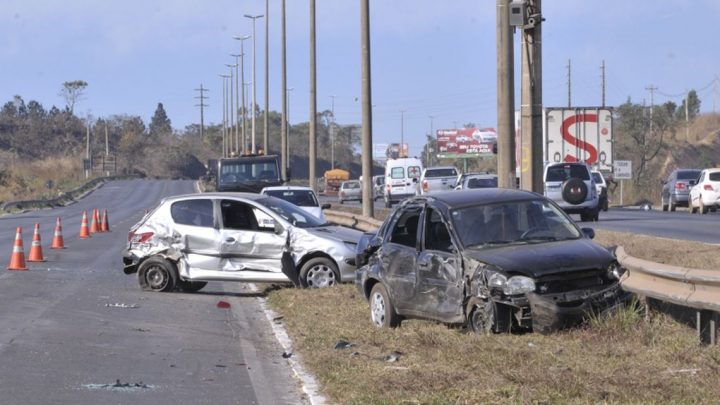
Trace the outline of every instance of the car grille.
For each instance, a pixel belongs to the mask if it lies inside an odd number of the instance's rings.
[[[536,280],[536,292],[539,294],[555,294],[581,290],[601,290],[608,287],[617,282],[617,280],[609,278],[606,270],[596,269],[589,269],[576,271],[559,273],[541,277]]]

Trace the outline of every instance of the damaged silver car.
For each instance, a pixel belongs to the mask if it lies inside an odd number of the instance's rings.
[[[355,249],[362,232],[327,223],[286,201],[265,195],[245,193],[203,193],[166,198],[129,231],[127,248],[123,257],[125,274],[137,273],[142,289],[156,291],[173,291],[176,287],[187,292],[198,291],[210,281],[266,282],[291,283],[297,286],[315,288],[331,286],[339,282],[348,282],[355,279]]]
[[[581,229],[553,202],[539,194],[509,189],[478,189],[441,193],[408,199],[389,215],[376,233],[365,233],[358,246],[356,286],[369,301],[371,320],[377,327],[397,327],[403,318],[421,318],[462,325],[479,332],[504,332],[524,330],[547,332],[578,324],[592,312],[604,311],[629,300],[631,295],[621,290],[619,283],[623,270],[612,253],[591,240],[595,233],[591,228]]]

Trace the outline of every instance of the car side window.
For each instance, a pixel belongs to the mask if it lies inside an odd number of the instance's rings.
[[[242,202],[231,200],[221,200],[221,212],[223,224],[223,228],[228,229],[257,231],[259,227],[256,217],[251,206]]]
[[[391,230],[390,242],[414,248],[417,246],[417,232],[421,209],[420,207],[411,207],[403,211],[394,225],[392,231]]]
[[[205,227],[213,227],[213,204],[211,199],[196,199],[194,200],[187,200],[175,202],[171,206],[171,215],[174,222],[178,224]]]
[[[454,251],[449,231],[445,223],[443,223],[440,213],[430,207],[427,211],[426,219],[424,229],[424,246],[426,250],[436,250],[451,253]]]

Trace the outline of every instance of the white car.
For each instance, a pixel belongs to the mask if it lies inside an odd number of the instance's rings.
[[[294,186],[274,186],[272,187],[266,187],[262,189],[260,194],[267,195],[285,200],[297,206],[324,221],[323,209],[330,208],[330,204],[324,204],[320,205],[316,196],[312,189],[308,187]]]
[[[720,205],[720,168],[702,170],[695,185],[691,189],[689,195],[689,207],[691,213],[699,212],[705,215],[709,210],[716,211]]]

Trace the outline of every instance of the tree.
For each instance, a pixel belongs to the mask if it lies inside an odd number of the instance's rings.
[[[158,103],[157,107],[149,125],[149,132],[151,136],[157,137],[163,135],[170,135],[172,132],[171,122],[166,113],[164,107],[162,103]]]
[[[72,81],[68,81],[64,82],[62,87],[59,93],[59,95],[65,99],[66,103],[66,108],[70,113],[74,113],[74,105],[78,102],[83,98],[85,89],[88,85],[88,83],[82,80],[76,80]]]
[[[687,97],[682,102],[676,113],[678,120],[686,120],[684,119],[692,120],[699,114],[701,101],[699,99],[695,90],[689,90]],[[686,115],[686,102],[687,104],[687,118]]]

